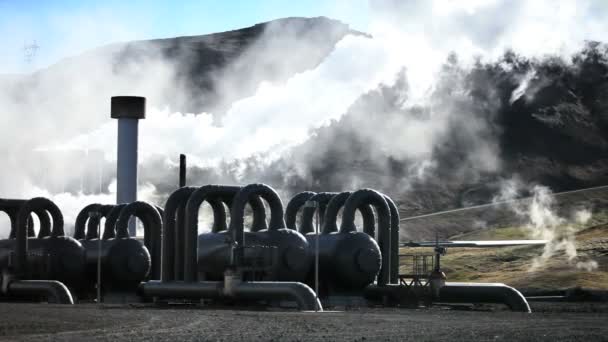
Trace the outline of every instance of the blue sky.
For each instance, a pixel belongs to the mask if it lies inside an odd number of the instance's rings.
[[[147,1],[139,0],[129,1],[107,0],[35,0],[0,0],[0,45],[2,49],[0,56],[0,73],[18,73],[31,71],[51,64],[65,57],[78,54],[90,48],[118,41],[169,37],[210,33],[250,26],[257,23],[288,16],[326,16],[338,19],[348,23],[354,28],[365,30],[368,22],[368,0],[318,0],[296,1],[281,0],[239,1],[206,0],[200,1]],[[26,62],[23,47],[34,42],[40,47],[32,62]]]

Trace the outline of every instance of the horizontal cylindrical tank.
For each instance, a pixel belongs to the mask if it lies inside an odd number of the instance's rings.
[[[25,201],[20,207],[16,216],[15,239],[0,240],[0,250],[6,251],[0,254],[0,265],[9,265],[10,254],[14,254],[14,259],[11,264],[15,276],[20,279],[45,280],[49,279],[61,281],[69,286],[77,286],[82,279],[85,261],[84,256],[84,249],[79,242],[70,237],[63,236],[63,217],[58,207],[48,199],[39,197]],[[27,226],[31,213],[40,210],[46,210],[53,220],[53,230],[50,237],[41,238],[28,238]]]
[[[197,190],[198,195],[193,194],[188,201],[187,214],[188,229],[194,232],[197,225],[198,208],[204,199],[210,196],[218,196],[225,198],[231,195],[235,197],[229,202],[231,213],[230,225],[229,230],[202,234],[198,238],[198,250],[197,269],[205,275],[205,279],[220,279],[226,269],[232,265],[241,267],[255,264],[264,266],[266,273],[266,280],[286,280],[297,281],[305,279],[309,264],[308,244],[303,236],[294,230],[285,228],[283,217],[283,206],[279,197],[273,189],[265,185],[259,184],[253,184],[242,188],[236,188],[236,195],[234,187],[230,187],[221,189],[216,186],[206,186]],[[254,211],[254,226],[259,227],[253,231],[246,232],[244,226],[245,206],[249,203]],[[263,204],[255,202],[258,197],[263,199],[269,204],[271,216],[267,229],[258,229],[265,224],[265,220],[259,220],[263,208]],[[193,249],[191,245],[187,250]],[[219,194],[225,193],[226,197]]]
[[[231,209],[231,220],[229,230],[232,239],[237,246],[246,246],[248,242],[244,241],[245,237],[244,230],[244,209],[247,202],[254,196],[259,196],[267,202],[270,209],[270,221],[267,230],[251,233],[257,235],[262,245],[277,247],[277,259],[273,266],[272,274],[277,278],[271,280],[290,281],[301,281],[305,280],[311,265],[309,246],[305,237],[294,229],[287,228],[284,219],[284,213],[282,201],[274,189],[264,184],[251,184],[242,188],[235,197]],[[237,253],[235,263],[238,267],[240,257]]]
[[[318,210],[320,216],[330,212],[329,217],[319,217],[322,225],[322,234],[318,236],[319,249],[319,276],[320,288],[327,290],[333,289],[344,290],[360,289],[372,282],[379,269],[379,252],[378,247],[374,240],[375,228],[375,218],[372,208],[367,204],[361,205],[358,209],[363,219],[363,233],[355,232],[350,232],[346,234],[339,234],[336,222],[338,212],[344,204],[351,193],[323,192],[319,193],[303,192],[293,197],[288,206],[285,216],[288,223],[295,224],[297,210],[307,202],[315,202],[316,206],[305,206],[302,211],[299,230],[308,240],[311,252],[314,256],[316,248],[317,236],[314,232],[313,217]],[[315,281],[314,266],[312,264],[310,273],[307,278],[307,283],[313,285]],[[346,278],[339,274],[342,273],[348,274]],[[328,208],[329,203],[333,200],[332,205]]]
[[[356,231],[356,229],[337,229],[336,221],[338,213],[353,193],[349,192],[344,192],[337,194],[320,194],[310,199],[324,202],[331,197],[327,206],[321,234],[318,236],[312,233],[306,234],[311,250],[315,248],[318,237],[319,249],[319,278],[323,288],[330,290],[348,291],[361,289],[373,282],[381,267],[381,258],[379,246],[370,234]],[[372,210],[364,203],[360,203],[360,210],[363,214],[365,230],[372,232],[374,219]],[[305,207],[302,222],[303,229],[310,225],[312,211]]]
[[[221,279],[226,268],[232,264],[233,244],[225,225],[225,212],[221,203],[221,210],[215,201],[220,200],[230,206],[233,198],[241,188],[236,186],[208,185],[199,188],[190,195],[186,207],[186,225],[187,237],[185,242],[186,248],[186,253],[184,261],[185,269],[185,280],[190,281],[196,279],[199,272],[205,279]],[[214,224],[211,232],[198,235],[198,249],[195,244],[191,243],[198,233],[198,214],[200,206],[204,201],[209,201],[214,209]],[[253,196],[248,200],[254,215],[253,225],[260,227],[265,226],[265,215],[263,203],[257,196]],[[262,243],[259,233],[253,232],[247,232],[246,240],[250,246]],[[247,260],[256,260],[262,256],[259,254],[251,255],[257,251],[248,250],[245,256]],[[224,220],[224,222],[218,222],[218,220]],[[196,256],[196,260],[192,259]]]
[[[97,270],[99,263],[102,268],[102,287],[115,289],[135,290],[138,284],[146,278],[149,273],[151,266],[150,254],[147,248],[139,241],[129,236],[116,237],[115,224],[119,217],[121,211],[128,205],[110,205],[92,204],[84,207],[76,218],[75,229],[75,236],[81,237],[86,235],[87,239],[80,240],[86,252],[86,273],[87,289],[92,289],[92,284],[97,283]],[[97,232],[101,217],[106,217],[104,236],[100,241]],[[88,227],[85,235],[84,226]]]
[[[112,268],[115,276],[119,277],[128,283],[136,284],[137,282],[147,278],[156,280],[160,279],[161,261],[161,256],[162,220],[160,211],[155,207],[145,202],[137,201],[126,205],[121,211],[116,224],[116,241],[110,252],[110,257],[109,264]],[[132,216],[137,217],[142,223],[144,231],[144,244],[130,236],[128,228],[129,220]]]

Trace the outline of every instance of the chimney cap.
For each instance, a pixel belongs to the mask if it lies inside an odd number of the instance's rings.
[[[118,119],[124,118],[137,119],[145,119],[146,109],[146,98],[137,96],[115,96],[111,98],[111,118]]]

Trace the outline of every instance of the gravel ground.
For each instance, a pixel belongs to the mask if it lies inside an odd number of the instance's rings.
[[[67,306],[43,304],[2,303],[0,307],[0,340],[7,341],[190,341],[400,341],[415,339],[419,341],[495,341],[499,340],[570,341],[607,341],[608,334],[608,303],[594,303],[571,304],[563,303],[533,303],[535,313],[527,314],[500,310],[480,311],[466,311],[434,307],[429,309],[368,309],[351,311],[318,313],[287,311],[238,311],[234,310],[184,307],[161,308],[122,306],[103,306],[85,305]]]

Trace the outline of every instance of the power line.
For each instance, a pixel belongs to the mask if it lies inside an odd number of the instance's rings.
[[[40,47],[35,40],[32,43],[28,44],[24,44],[23,50],[24,56],[26,63],[31,63],[36,56],[38,51]]]
[[[524,198],[501,201],[484,204],[461,208],[443,211],[420,215],[408,217],[400,219],[400,222],[423,218],[441,215],[445,214],[475,209],[494,206],[502,204],[506,204],[511,203],[528,200],[535,198],[532,196]],[[553,193],[552,196],[558,196],[575,193],[593,190],[604,189],[604,188],[608,189],[608,184],[607,185],[594,187],[575,190]]]

